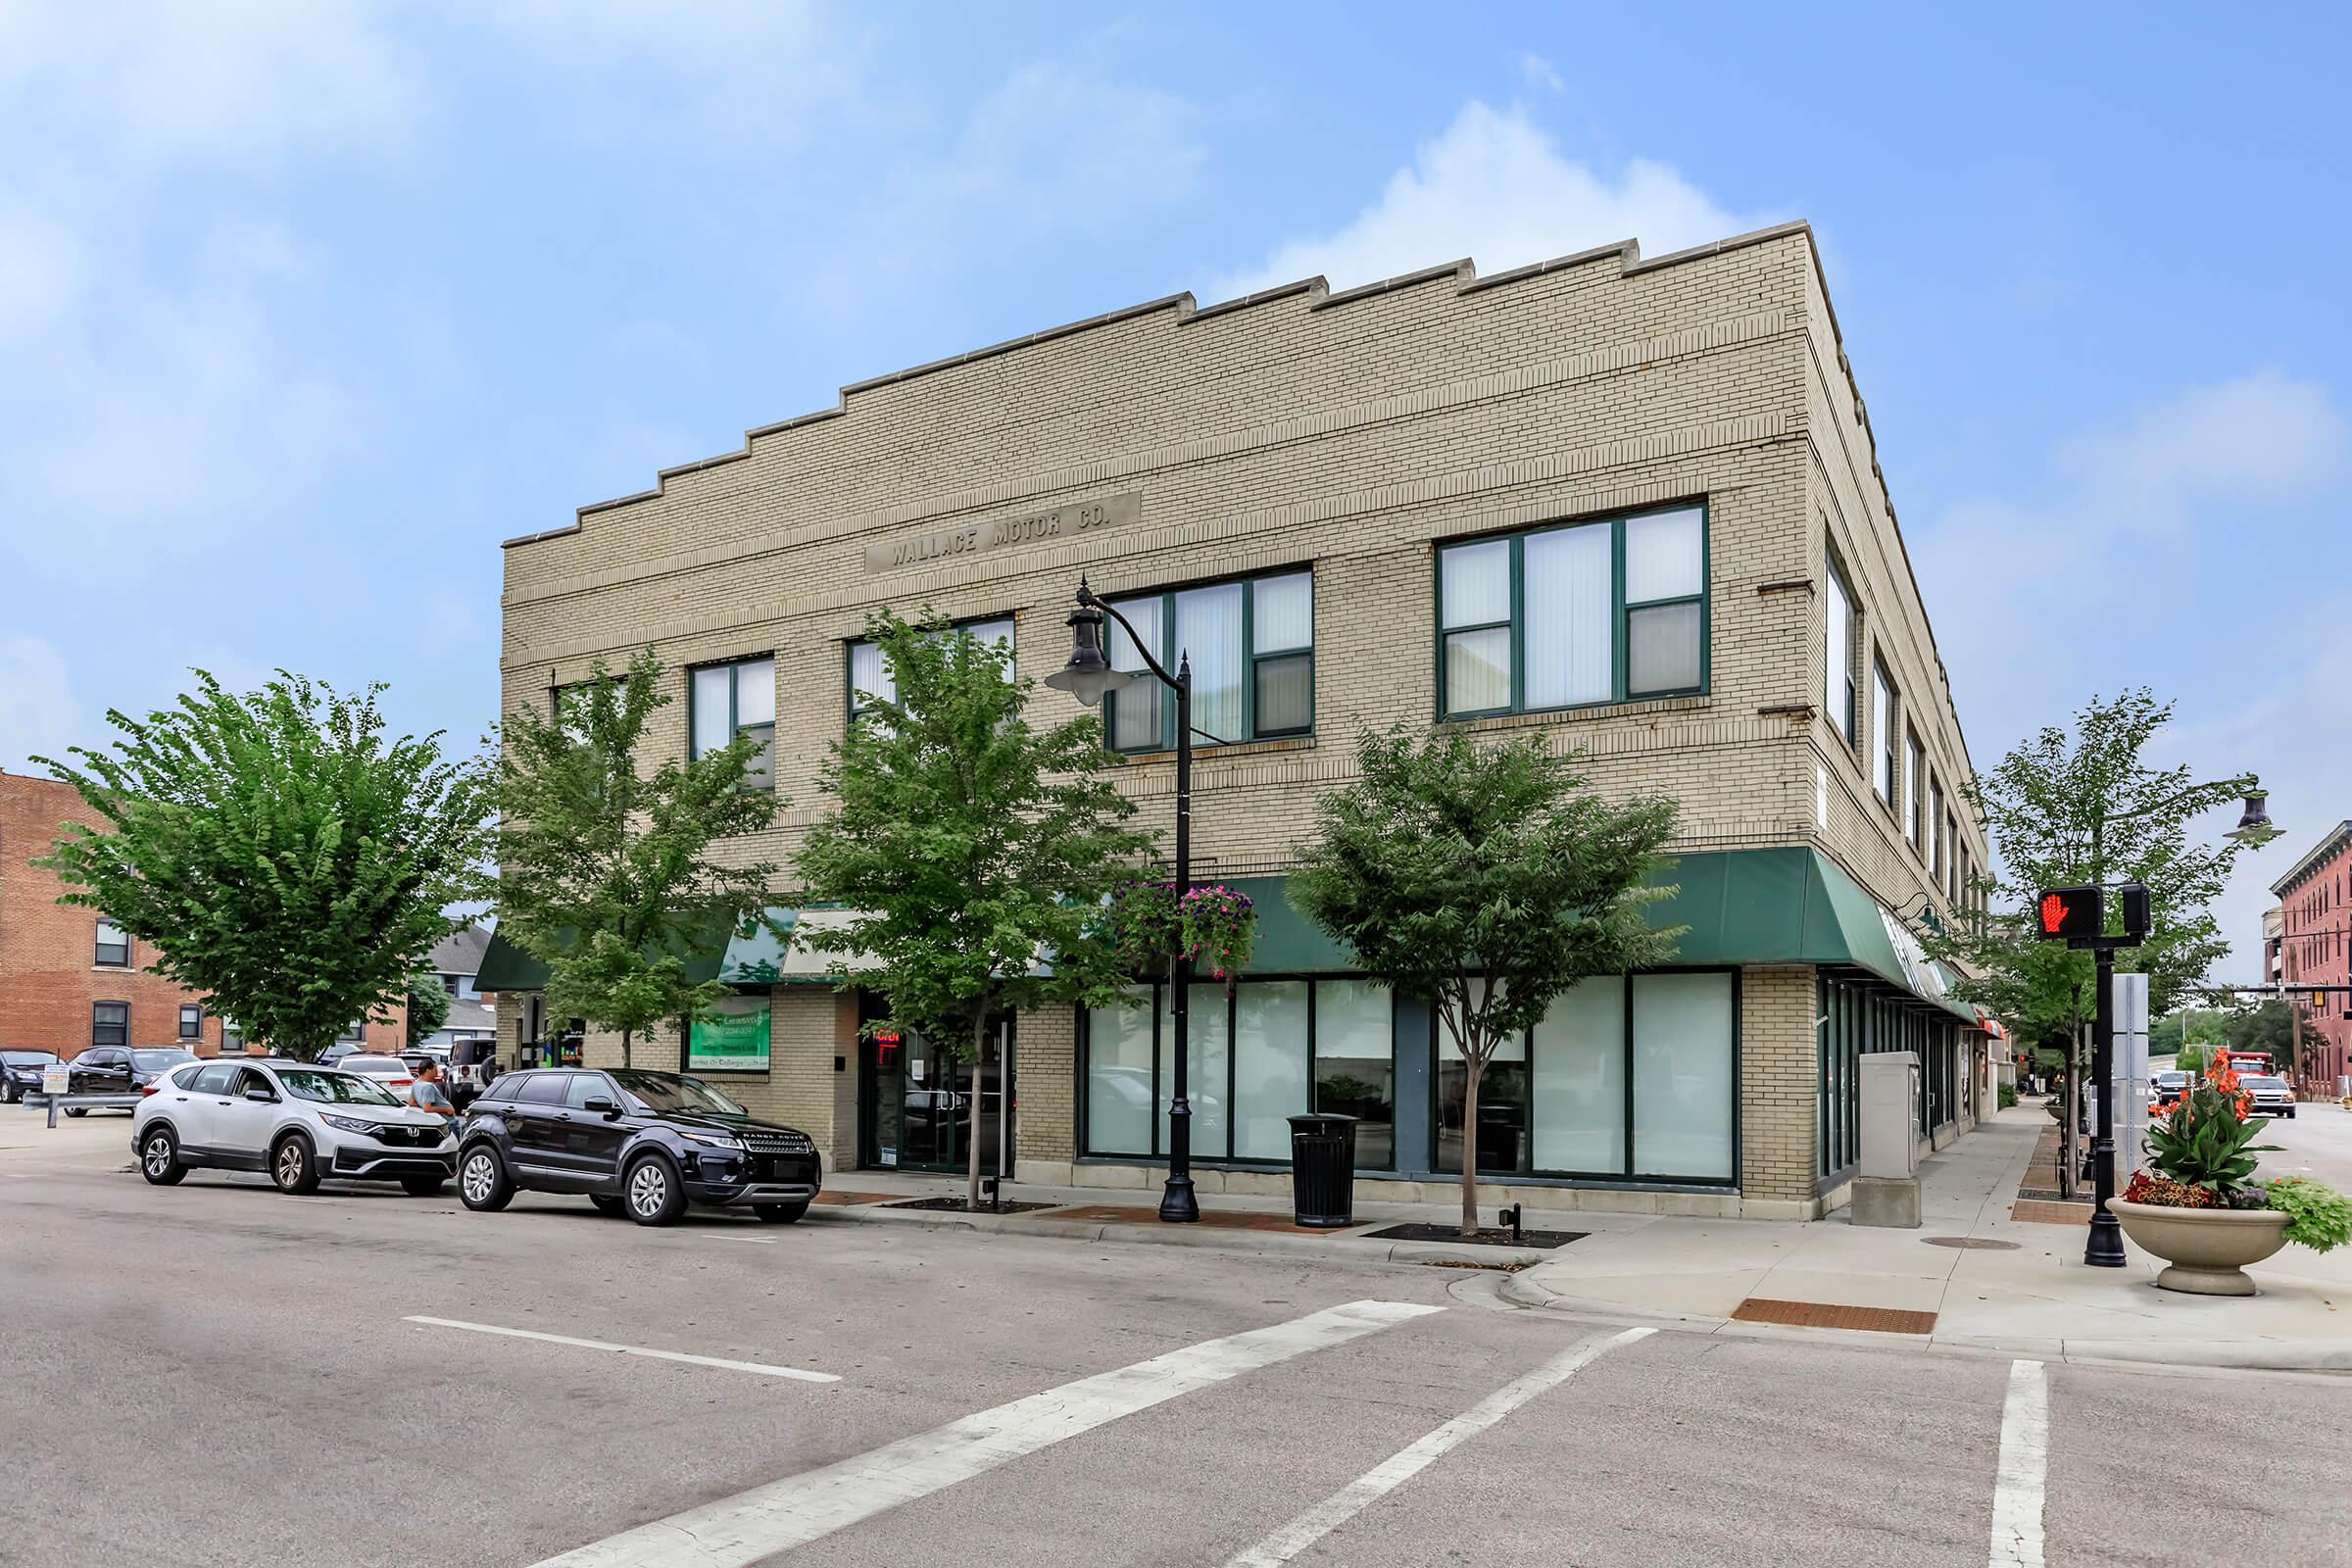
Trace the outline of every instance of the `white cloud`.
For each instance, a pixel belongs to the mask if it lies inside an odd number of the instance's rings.
[[[66,747],[86,739],[77,732],[79,708],[65,660],[54,645],[38,637],[20,633],[0,637],[0,766],[22,770],[34,753],[63,759]]]
[[[1554,94],[1565,93],[1566,83],[1550,60],[1529,51],[1521,51],[1516,59],[1521,74],[1529,85]]]
[[[1263,263],[1217,281],[1206,297],[1222,300],[1320,272],[1336,290],[1469,256],[1489,273],[1632,237],[1652,257],[1774,222],[1770,214],[1729,212],[1666,164],[1634,159],[1614,177],[1563,155],[1547,134],[1517,108],[1500,112],[1475,99],[1463,108],[1449,126],[1391,177],[1379,198],[1334,233],[1283,243]]]

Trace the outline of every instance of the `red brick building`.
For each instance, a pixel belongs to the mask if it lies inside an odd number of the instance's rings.
[[[54,873],[29,862],[48,852],[69,821],[100,826],[100,818],[63,782],[0,771],[0,1048],[50,1051],[67,1059],[94,1045],[181,1046],[201,1055],[216,1055],[224,1046],[224,1023],[205,999],[146,970],[157,953],[85,906],[56,903],[66,887]],[[367,1023],[364,1043],[376,1050],[398,1050],[405,1042],[405,1007],[388,1019]]]
[[[2325,998],[2290,997],[2290,1004],[2302,1011],[2304,1082],[2297,1086],[2332,1096],[2338,1077],[2346,1072],[2352,1044],[2352,819],[2340,822],[2282,878],[2271,886],[2279,901],[2280,927],[2277,935],[2279,978],[2289,985],[2330,987]]]

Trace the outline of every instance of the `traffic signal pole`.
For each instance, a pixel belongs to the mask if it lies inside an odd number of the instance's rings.
[[[2096,980],[2093,1077],[2098,1090],[2098,1109],[2092,1152],[2094,1208],[2085,1242],[2084,1264],[2095,1267],[2123,1267],[2128,1262],[2119,1221],[2107,1206],[2114,1194],[2114,954],[2113,939],[2101,937],[2093,951]]]

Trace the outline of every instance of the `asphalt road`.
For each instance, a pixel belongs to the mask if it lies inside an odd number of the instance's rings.
[[[0,1166],[0,1562],[37,1568],[145,1564],[530,1565],[605,1542],[568,1562],[646,1568],[780,1560],[796,1564],[1418,1564],[1864,1565],[2352,1563],[2352,1504],[2341,1477],[2352,1389],[2325,1378],[2056,1365],[1782,1340],[1648,1333],[1481,1304],[1483,1277],[1446,1270],[924,1231],[821,1217],[785,1229],[719,1215],[651,1232],[571,1201],[524,1199],[500,1216],[351,1188],[289,1200],[249,1179],[201,1174],[162,1191],[129,1174],[19,1161]],[[710,1365],[408,1320],[420,1316],[741,1363]]]

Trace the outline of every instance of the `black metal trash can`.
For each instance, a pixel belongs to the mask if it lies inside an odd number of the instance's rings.
[[[1334,1113],[1309,1113],[1290,1117],[1296,1224],[1304,1228],[1341,1228],[1352,1224],[1352,1194],[1356,1117]]]

